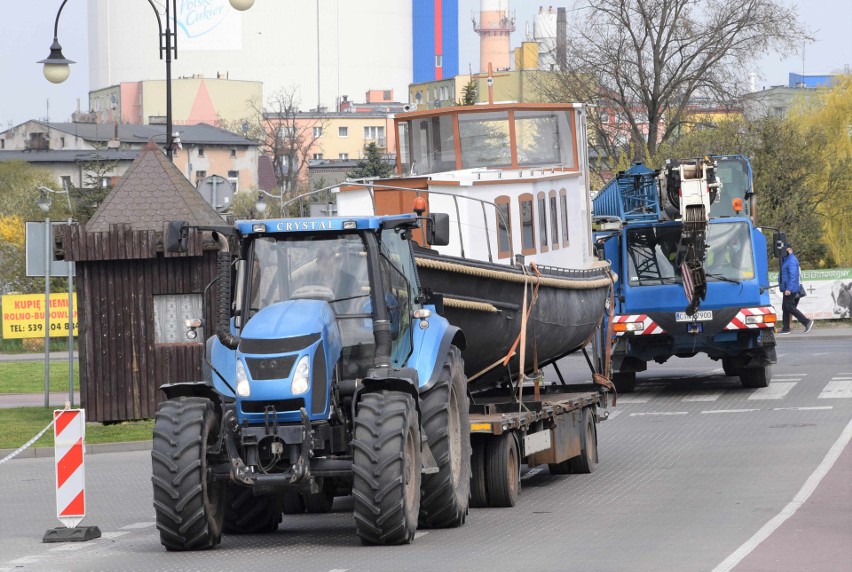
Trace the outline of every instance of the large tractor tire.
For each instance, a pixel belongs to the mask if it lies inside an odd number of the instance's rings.
[[[439,469],[437,473],[422,475],[419,525],[431,528],[457,527],[464,523],[470,501],[471,461],[471,447],[469,425],[469,403],[462,359],[458,348],[453,346],[449,352],[440,377],[435,385],[421,395],[422,428],[428,439],[429,446]]]
[[[161,543],[170,551],[196,550],[209,549],[220,543],[225,509],[226,490],[223,482],[213,481],[208,473],[206,451],[208,446],[216,442],[219,430],[219,420],[210,399],[195,397],[182,397],[163,402],[155,415],[152,456],[154,505]]]
[[[504,433],[489,438],[486,444],[485,458],[486,464],[486,484],[489,506],[494,507],[510,507],[515,506],[520,492],[520,469],[521,463],[518,446],[513,433]]]
[[[581,447],[581,454],[568,460],[568,464],[570,467],[570,472],[574,474],[585,474],[592,473],[595,469],[598,463],[598,459],[597,436],[594,410],[588,407],[583,409],[581,421],[583,430],[580,435]]]
[[[743,368],[738,371],[741,383],[744,388],[764,388],[769,386],[771,381],[771,365],[761,366],[762,367]]]
[[[258,534],[271,533],[276,531],[282,519],[282,504],[280,495],[264,495],[254,496],[251,488],[235,485],[228,485],[228,498],[225,513],[224,532],[228,534]]]
[[[410,394],[388,390],[364,395],[357,406],[353,444],[353,481],[354,513],[357,533],[364,544],[409,544],[416,533],[420,501],[421,468],[420,447],[420,427],[414,399]]]

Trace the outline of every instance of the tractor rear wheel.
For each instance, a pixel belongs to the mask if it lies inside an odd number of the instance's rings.
[[[216,442],[219,431],[219,420],[211,400],[198,397],[183,397],[162,402],[155,416],[152,455],[154,505],[161,543],[170,551],[196,550],[209,549],[220,543],[225,510],[226,490],[223,482],[212,479],[208,471],[207,447]]]
[[[357,406],[354,438],[352,442],[354,480],[353,484],[354,512],[357,533],[364,544],[409,544],[414,537],[420,505],[421,456],[420,426],[413,396],[402,392],[386,390],[363,395]]]
[[[439,469],[437,473],[422,475],[419,523],[423,527],[438,528],[456,527],[464,523],[469,504],[471,471],[470,461],[471,449],[468,414],[469,406],[463,362],[459,349],[453,345],[450,349],[440,377],[433,387],[424,392],[421,397],[422,428],[428,439],[428,443]]]

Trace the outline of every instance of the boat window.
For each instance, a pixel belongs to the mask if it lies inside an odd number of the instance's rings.
[[[540,248],[542,251],[546,251],[548,246],[547,227],[546,204],[545,192],[539,192],[537,196],[538,198],[538,221],[539,243]]]
[[[532,194],[522,194],[519,198],[519,207],[522,237],[522,254],[532,254],[536,253],[534,223],[533,200]]]
[[[565,189],[560,189],[560,202],[562,221],[562,241],[565,246],[569,246],[569,237],[568,216],[567,195]]]
[[[518,111],[514,112],[515,124],[515,132],[518,162],[518,166],[553,165],[560,165],[575,169],[574,158],[574,146],[573,135],[568,111],[559,111],[537,110],[535,111]]]
[[[462,168],[485,167],[498,167],[511,166],[511,151],[510,146],[508,112],[490,112],[488,113],[458,113],[458,123],[462,164]]]
[[[550,212],[551,232],[551,244],[554,249],[558,249],[559,247],[558,213],[557,208],[557,204],[556,191],[552,189],[549,193]]]
[[[511,244],[512,240],[511,231],[511,221],[509,205],[510,200],[508,196],[501,196],[494,199],[497,206],[497,211],[498,247],[498,258],[506,258],[511,256],[512,251]]]
[[[456,157],[455,140],[453,132],[452,115],[441,115],[406,122],[400,125],[408,125],[410,139],[405,139],[406,134],[401,129],[399,134],[401,143],[408,140],[409,144],[405,152],[401,151],[403,172],[421,175],[432,173],[452,170],[456,168]]]
[[[409,132],[409,124],[406,122],[402,122],[398,124],[397,142],[398,140],[401,171],[402,174],[407,174],[411,172],[411,159],[410,155],[408,134]]]

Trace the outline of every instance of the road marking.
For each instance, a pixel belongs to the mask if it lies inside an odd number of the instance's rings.
[[[701,414],[708,414],[729,413],[742,413],[760,411],[759,409],[730,409],[728,410],[711,410],[701,411]]]
[[[415,539],[418,539],[430,533],[427,531],[417,531],[414,536]]]
[[[102,533],[102,538],[108,539],[112,539],[120,537],[129,533],[128,531],[113,531],[111,532],[106,532]]]
[[[622,410],[616,410],[614,411],[610,411],[609,415],[606,420],[611,420],[613,419],[622,413]]]
[[[77,543],[73,544],[66,544],[58,546],[48,549],[48,552],[69,552],[79,550],[86,547],[88,545]]]
[[[773,374],[773,378],[799,378],[799,379],[808,375],[807,373],[792,373],[784,374],[780,373],[778,374]]]
[[[852,380],[838,379],[834,378],[828,383],[819,395],[818,398],[824,399],[831,398],[852,398]]]
[[[786,410],[795,411],[801,411],[824,410],[828,410],[833,409],[833,406],[814,406],[810,407],[791,407],[773,408],[772,411],[788,411]]]
[[[649,397],[619,397],[618,402],[625,404],[641,404],[649,402],[652,399]]]
[[[120,527],[120,530],[124,530],[139,529],[152,527],[156,525],[156,522],[138,522],[134,523]]]
[[[791,389],[796,385],[797,381],[777,381],[764,388],[760,389],[751,394],[748,398],[748,400],[775,400],[784,398]]]
[[[721,396],[723,392],[713,392],[711,393],[697,393],[684,398],[682,401],[685,402],[709,402],[718,400]]]
[[[10,564],[16,566],[22,566],[36,563],[40,560],[40,556],[26,556],[7,562]]]
[[[346,572],[350,569],[333,569],[328,572]],[[415,532],[415,538],[416,536],[417,532],[416,534]]]
[[[668,416],[687,415],[689,412],[639,412],[635,413],[630,413],[629,416]]]
[[[779,514],[774,517],[758,530],[755,534],[714,569],[713,572],[729,572],[798,510],[808,499],[837,460],[846,446],[852,439],[852,421],[850,421],[818,467],[810,476],[791,502],[784,507]]]

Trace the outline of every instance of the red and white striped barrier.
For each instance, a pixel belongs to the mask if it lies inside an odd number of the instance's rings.
[[[777,316],[774,307],[768,307],[742,308],[730,322],[726,325],[725,330],[755,329],[774,328],[777,320]]]
[[[666,334],[665,330],[646,314],[633,314],[631,315],[615,315],[612,319],[614,336],[618,337],[631,333],[634,335],[643,335]]]
[[[84,454],[85,409],[54,411],[54,430],[57,518],[68,528],[75,528],[86,515],[85,491]]]

